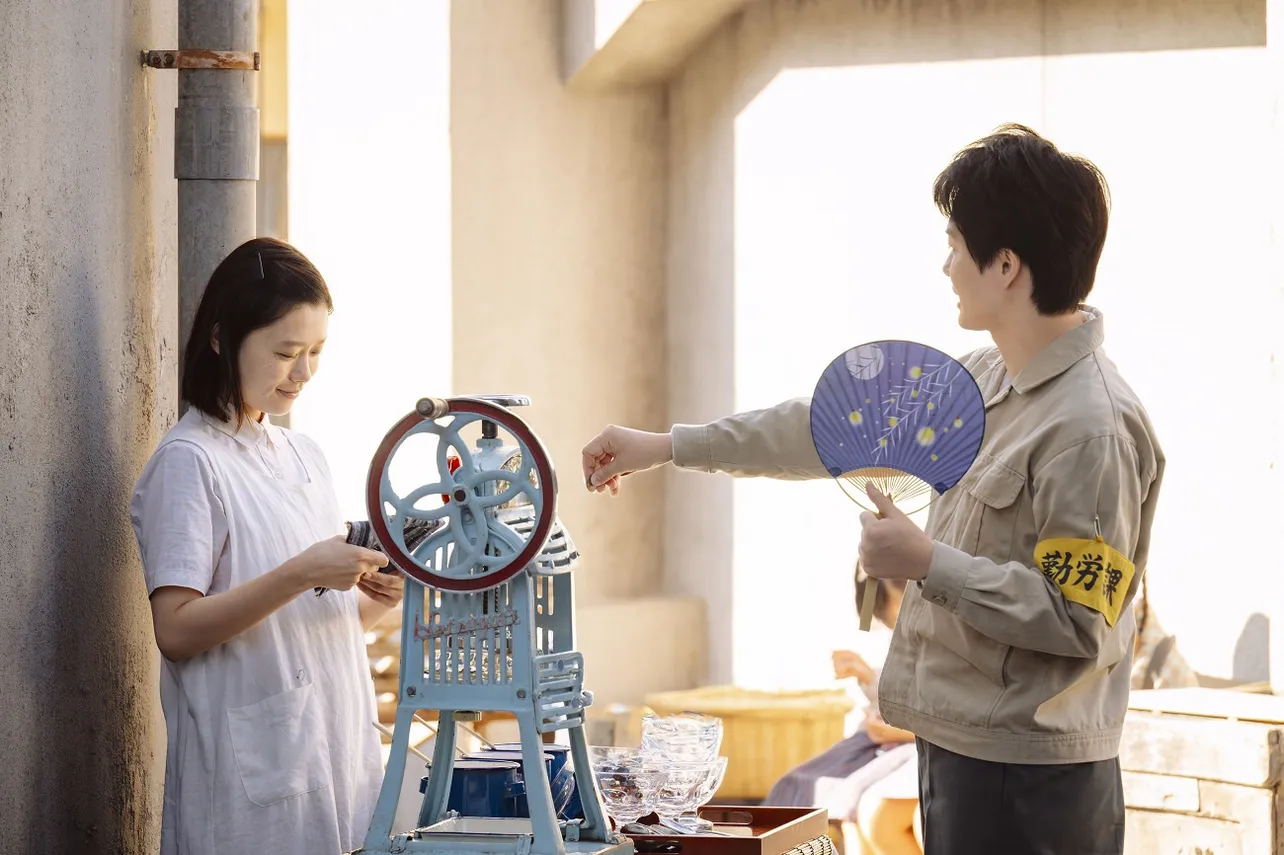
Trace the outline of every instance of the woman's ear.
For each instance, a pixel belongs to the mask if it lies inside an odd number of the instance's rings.
[[[211,340],[210,342],[212,350],[217,354],[219,354],[219,328],[217,324],[215,324],[211,332]]]

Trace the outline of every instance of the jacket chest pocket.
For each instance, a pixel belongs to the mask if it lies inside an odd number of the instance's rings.
[[[1013,560],[1012,552],[1016,543],[1016,531],[1021,505],[1018,501],[1026,485],[1026,475],[983,453],[977,463],[960,484],[965,494],[958,503],[954,531],[957,541],[954,545],[970,554],[1002,563]]]

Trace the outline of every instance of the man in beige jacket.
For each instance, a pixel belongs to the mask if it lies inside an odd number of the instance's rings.
[[[946,218],[949,250],[944,269],[958,298],[958,322],[966,329],[987,331],[995,344],[962,358],[985,396],[987,425],[979,458],[962,481],[935,501],[924,532],[876,490],[869,493],[880,514],[862,514],[861,560],[869,576],[911,580],[878,690],[885,721],[917,735],[925,855],[972,853],[1096,855],[1123,851],[1124,809],[1117,748],[1127,703],[1135,626],[1131,603],[1144,572],[1164,461],[1145,409],[1104,352],[1103,313],[1086,305],[1108,228],[1108,191],[1099,170],[1020,126],[1007,126],[963,149],[934,181],[933,199]],[[622,477],[663,464],[742,477],[829,478],[810,439],[808,399],[797,399],[699,426],[677,425],[661,435],[610,425],[583,449],[584,474],[590,490],[618,492]]]

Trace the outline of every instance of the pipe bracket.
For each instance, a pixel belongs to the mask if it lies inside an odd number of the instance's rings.
[[[154,50],[142,51],[141,62],[144,67],[166,70],[172,69],[195,70],[260,70],[261,61],[260,52],[245,52],[192,49],[190,50]]]

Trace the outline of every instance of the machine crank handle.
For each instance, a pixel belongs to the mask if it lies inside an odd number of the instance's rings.
[[[418,401],[415,408],[416,412],[421,416],[427,419],[437,419],[447,415],[450,411],[450,404],[446,399],[440,398],[425,397]]]

